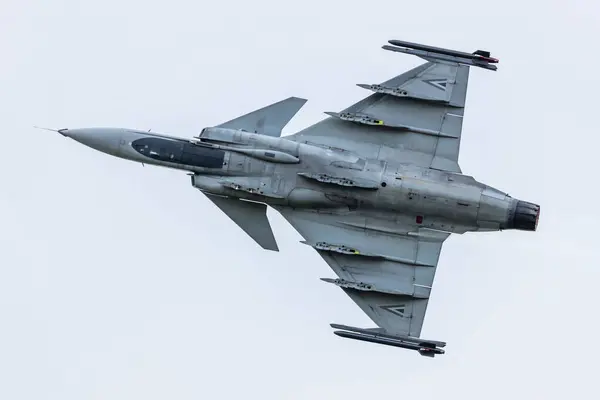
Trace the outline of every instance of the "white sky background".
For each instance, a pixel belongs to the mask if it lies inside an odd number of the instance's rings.
[[[599,221],[596,173],[598,122],[600,7],[596,0],[562,1],[312,1],[294,2],[256,1],[47,1],[3,0],[0,4],[0,120],[2,136],[0,166],[0,399],[36,399],[312,399],[417,398],[422,399],[597,398],[600,278],[595,227]],[[60,128],[111,126],[146,129],[189,137],[210,126],[295,94],[310,100],[285,130],[288,134],[324,118],[323,111],[339,110],[369,94],[354,84],[382,82],[422,62],[417,58],[383,51],[379,47],[394,38],[469,51],[485,49],[501,59],[498,72],[472,70],[460,160],[463,171],[516,197],[543,205],[539,231],[453,236],[444,246],[422,336],[448,342],[447,354],[430,360],[410,351],[337,338],[328,323],[372,326],[369,320],[342,291],[317,279],[334,274],[277,213],[269,213],[281,249],[280,253],[264,252],[191,185],[186,174],[112,158],[53,133],[31,129],[34,124]]]

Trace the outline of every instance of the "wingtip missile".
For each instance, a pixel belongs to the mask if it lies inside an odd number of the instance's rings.
[[[445,350],[441,348],[446,346],[445,342],[436,341],[407,336],[389,334],[377,329],[365,329],[339,324],[333,323],[329,325],[335,329],[334,334],[340,337],[352,339],[401,348],[418,351],[422,356],[433,357],[437,355],[445,354]]]
[[[389,40],[388,43],[393,46],[384,45],[383,49],[392,51],[401,52],[418,56],[427,59],[436,59],[436,60],[453,62],[480,67],[485,69],[496,70],[497,66],[489,64],[495,64],[499,62],[498,58],[491,57],[491,52],[484,50],[477,50],[471,53],[448,49],[400,40]]]
[[[457,57],[472,59],[476,60],[483,59],[488,62],[493,63],[497,63],[499,60],[495,58],[491,57],[491,52],[484,50],[476,50],[475,52],[471,53],[453,50],[405,41],[397,40],[389,40],[388,43],[395,46],[408,48],[410,49],[421,50],[435,53],[444,54]]]
[[[418,351],[422,356],[433,357],[437,355],[445,354],[445,350],[439,348],[419,345],[417,344],[392,339],[385,337],[381,337],[368,335],[352,332],[338,330],[333,333],[340,337],[352,339],[390,346],[397,347],[405,349]]]

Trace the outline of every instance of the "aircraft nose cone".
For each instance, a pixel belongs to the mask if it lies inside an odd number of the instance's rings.
[[[82,129],[69,129],[65,128],[63,129],[59,129],[58,132],[59,133],[64,136],[67,137],[71,138],[78,141],[77,138],[78,136],[82,136],[84,130]]]
[[[119,142],[121,135],[121,131],[117,129],[105,128],[85,128],[81,129],[60,129],[58,132],[62,135],[94,149],[106,153],[116,156],[119,149]]]
[[[62,129],[57,132],[66,137],[70,138],[82,144],[86,145],[90,147],[96,148],[95,146],[101,139],[100,134],[96,133],[89,129]]]

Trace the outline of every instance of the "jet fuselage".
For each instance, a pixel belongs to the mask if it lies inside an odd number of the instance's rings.
[[[191,140],[136,130],[114,128],[62,129],[62,134],[97,150],[128,160],[187,171],[191,174],[191,184],[203,192],[269,204],[321,210],[363,210],[376,219],[403,221],[412,219],[414,223],[428,228],[456,233],[508,229],[536,230],[538,211],[528,212],[534,205],[514,199],[505,193],[477,181],[470,176],[416,166],[398,161],[367,159],[347,151],[288,140],[284,137],[273,137],[237,130],[218,128],[205,128],[199,137]]]

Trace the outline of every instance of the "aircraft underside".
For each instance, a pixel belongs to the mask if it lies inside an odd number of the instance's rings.
[[[383,49],[417,56],[425,60],[423,64],[381,83],[359,83],[358,87],[371,94],[339,111],[326,111],[328,117],[292,135],[281,137],[281,130],[305,103],[305,99],[291,97],[212,127],[207,127],[196,137],[188,139],[124,128],[59,129],[58,133],[102,152],[136,162],[188,171],[192,186],[198,189],[264,249],[278,251],[277,241],[267,218],[268,205],[280,213],[331,268],[336,278],[321,278],[344,291],[378,327],[361,328],[331,323],[337,336],[414,350],[428,357],[444,353],[445,342],[420,338],[443,242],[453,233],[507,230],[536,231],[540,212],[538,205],[516,199],[463,173],[458,163],[470,67],[495,71],[498,60],[482,49],[470,53],[393,40]]]

